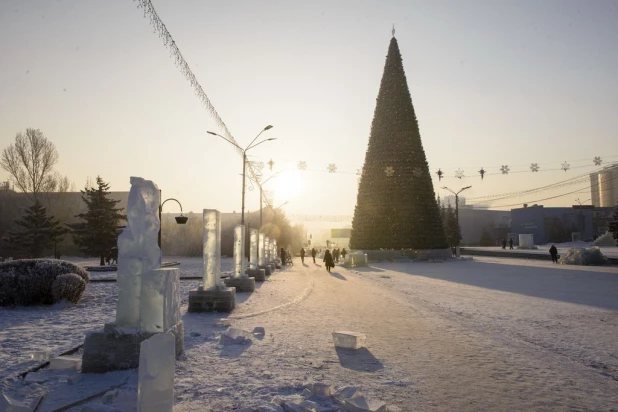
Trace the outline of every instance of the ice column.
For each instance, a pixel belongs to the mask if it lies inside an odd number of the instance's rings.
[[[264,242],[264,257],[265,263],[263,263],[267,265],[271,263],[270,255],[270,238],[266,236]]]
[[[265,265],[265,234],[263,233],[259,233],[258,243],[259,255],[258,264],[260,267]]]
[[[233,251],[234,257],[234,277],[239,277],[244,275],[244,255],[245,225],[236,225],[234,228],[234,247]]]
[[[277,260],[278,254],[277,240],[273,240],[273,256],[274,260]]]
[[[162,412],[173,412],[174,396],[175,350],[175,337],[171,332],[157,334],[141,343],[140,348],[138,379],[138,397],[137,408],[139,412],[153,411]]]
[[[180,321],[180,309],[179,272],[178,268],[161,268],[152,270],[144,275],[142,281],[140,330],[154,333],[167,331]]]
[[[142,282],[142,277],[150,271],[161,267],[161,251],[158,245],[158,234],[160,226],[158,211],[160,200],[160,192],[156,184],[151,181],[138,177],[130,177],[131,188],[128,196],[127,215],[127,226],[118,238],[118,270],[117,279],[118,295],[116,317],[116,326],[121,327],[136,328],[140,327],[140,314]]]
[[[203,209],[203,216],[203,289],[206,290],[219,286],[220,282],[220,262],[221,220],[219,211],[212,209]]]
[[[258,269],[258,238],[259,238],[257,229],[250,229],[250,269]]]

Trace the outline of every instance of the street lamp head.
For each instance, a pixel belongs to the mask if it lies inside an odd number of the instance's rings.
[[[263,130],[265,131],[270,129],[274,127],[271,125],[267,125]]]
[[[187,220],[188,222],[188,217],[184,216],[181,214],[180,216],[176,216],[175,219],[178,225],[179,224],[186,224]]]
[[[470,188],[473,186],[468,186],[463,188],[460,190],[465,190]]]
[[[211,131],[207,131],[208,134],[215,135],[215,136],[219,134],[216,133]]]
[[[268,138],[270,139],[266,139],[266,141],[270,141],[278,139],[276,138]]]

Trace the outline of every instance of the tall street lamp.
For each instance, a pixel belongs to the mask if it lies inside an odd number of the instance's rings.
[[[577,201],[579,205],[579,228],[580,236],[583,237],[584,224],[584,220],[582,210],[582,203],[584,203],[591,200],[592,199],[587,199],[583,201],[579,201],[581,200],[578,198],[574,200]]]
[[[470,186],[469,186],[461,188],[458,192],[455,192],[449,188],[447,187],[443,187],[441,188],[447,190],[455,195],[456,205],[456,219],[458,230],[460,230],[459,220],[458,203],[458,195],[465,190],[466,190],[472,187]],[[458,245],[459,243],[459,239],[457,243]]]
[[[246,156],[247,151],[265,142],[269,141],[276,140],[276,138],[269,138],[261,141],[257,143],[253,144],[263,132],[272,128],[272,125],[268,125],[256,136],[246,148],[242,148],[232,141],[221,135],[211,131],[207,131],[207,133],[213,135],[218,136],[225,140],[236,147],[242,151],[243,158],[242,189],[242,196],[241,219],[241,225],[244,225],[245,196],[245,185],[246,165],[247,161]]]
[[[258,184],[260,191],[260,230],[263,224],[263,213],[262,215],[263,207],[263,185],[265,184],[271,179],[279,174],[281,172],[276,172],[267,179],[262,182]]]
[[[175,219],[178,225],[179,224],[186,224],[188,217],[183,216],[182,211],[182,206],[179,201],[173,198],[169,198],[165,200],[159,205],[159,214],[160,228],[158,234],[158,245],[161,249],[161,235],[162,223],[161,219],[162,211],[163,206],[167,201],[172,200],[178,203],[180,207],[181,212],[180,216],[176,216]]]
[[[273,219],[277,218],[276,217],[277,210],[281,209],[284,206],[290,202],[288,201],[286,201],[280,205],[279,206],[275,208],[271,206],[272,210],[273,208],[274,217]]]

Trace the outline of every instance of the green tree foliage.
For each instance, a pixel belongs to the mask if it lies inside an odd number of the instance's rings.
[[[115,207],[119,200],[108,199],[109,191],[109,184],[105,182],[98,176],[96,180],[97,187],[86,188],[82,192],[82,199],[86,204],[88,212],[79,214],[74,216],[84,220],[82,222],[70,224],[75,242],[81,251],[87,255],[99,257],[101,266],[105,265],[105,259],[112,247],[116,247],[117,241],[116,228],[126,217],[119,212],[123,209]]]
[[[462,238],[461,234],[461,230],[457,220],[456,212],[449,204],[446,210],[446,221],[444,225],[448,245],[452,247],[459,246]]]
[[[380,87],[358,193],[351,234],[350,246],[355,249],[437,249],[446,248],[447,244],[434,191],[413,105],[408,88],[397,40],[393,37],[390,44]]]
[[[609,232],[612,233],[613,238],[616,240],[617,247],[618,245],[618,206],[617,206],[614,213],[613,218],[609,225]]]
[[[54,245],[62,240],[62,236],[68,232],[67,228],[62,227],[59,221],[48,214],[46,209],[37,199],[33,205],[27,208],[23,216],[15,222],[17,229],[13,231],[9,232],[8,236],[3,240],[3,248],[13,255],[13,257],[32,258],[38,258],[43,257],[44,252],[49,251]]]

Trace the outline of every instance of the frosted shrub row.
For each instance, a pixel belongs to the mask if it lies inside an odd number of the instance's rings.
[[[89,274],[82,268],[70,262],[60,260],[42,259],[22,259],[0,263],[0,306],[22,306],[36,304],[53,304],[63,299],[76,304],[81,298],[89,280]]]

